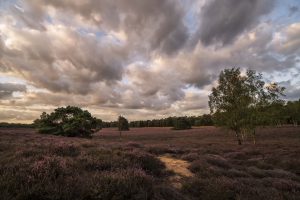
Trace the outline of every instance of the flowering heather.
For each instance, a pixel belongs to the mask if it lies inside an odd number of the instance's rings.
[[[300,152],[299,137],[299,128],[292,127],[272,128],[261,128],[258,132],[258,143],[254,146],[250,139],[245,138],[244,145],[238,146],[230,134],[213,127],[201,127],[188,130],[176,131],[169,128],[133,128],[128,131],[120,138],[117,129],[109,128],[103,130],[90,139],[84,138],[70,138],[59,136],[37,134],[33,129],[0,129],[0,199],[21,200],[25,199],[36,200],[50,199],[63,200],[80,200],[84,199],[93,200],[104,200],[111,199],[118,200],[135,199],[174,200],[216,199],[297,199],[300,194],[300,161],[297,156]],[[166,168],[160,157],[165,157],[187,163],[185,168],[193,175],[186,177]]]

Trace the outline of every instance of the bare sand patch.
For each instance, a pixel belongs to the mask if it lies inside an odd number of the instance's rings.
[[[174,187],[176,188],[180,188],[182,187],[181,180],[182,178],[187,177],[192,177],[193,175],[193,174],[188,168],[190,164],[189,162],[179,159],[173,158],[169,156],[163,155],[165,156],[160,156],[158,157],[165,165],[167,169],[174,172],[175,173],[173,176],[169,177],[169,180]]]

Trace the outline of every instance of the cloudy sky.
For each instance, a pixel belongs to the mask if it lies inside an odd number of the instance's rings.
[[[232,67],[249,68],[262,72],[267,82],[277,82],[286,87],[286,99],[300,99],[300,0],[294,0],[96,0],[0,0],[0,121],[17,122],[30,122],[39,116],[42,111],[50,111],[59,106],[74,105],[87,109],[102,120],[115,120],[120,113],[130,120],[159,118],[174,115],[200,115],[208,112],[208,96],[221,70]]]

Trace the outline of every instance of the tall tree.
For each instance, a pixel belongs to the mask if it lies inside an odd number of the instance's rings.
[[[128,121],[125,117],[121,116],[119,116],[118,119],[118,129],[120,133],[120,137],[122,133],[122,131],[128,131],[129,129],[129,125]]]
[[[252,70],[247,70],[246,74],[242,75],[239,68],[224,69],[219,75],[218,86],[213,88],[212,92],[209,96],[209,106],[212,114],[213,114],[216,124],[222,126],[226,127],[234,131],[238,144],[242,144],[241,137],[243,133],[252,133],[254,141],[255,143],[255,128],[260,122],[260,115],[263,115],[264,107],[265,107],[279,100],[279,96],[283,94],[284,88],[274,83],[267,85],[265,83],[262,79],[262,74],[258,74]]]

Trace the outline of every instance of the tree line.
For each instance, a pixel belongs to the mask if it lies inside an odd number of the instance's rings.
[[[159,119],[145,120],[140,120],[130,121],[129,123],[129,127],[133,128],[148,127],[173,127],[177,122],[182,121],[187,121],[187,123],[191,126],[209,126],[213,125],[212,115],[208,114],[203,114],[205,115],[197,116],[188,116],[178,117],[176,116]],[[102,127],[105,128],[114,127],[118,127],[118,121],[112,121],[110,122],[102,122]]]

